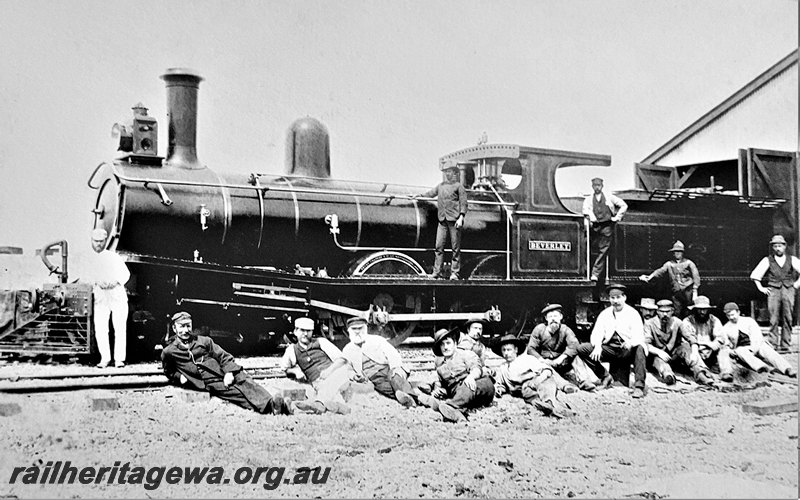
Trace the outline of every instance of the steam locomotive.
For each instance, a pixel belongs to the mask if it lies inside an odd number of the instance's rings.
[[[442,156],[439,167],[456,164],[469,197],[468,212],[462,234],[462,280],[435,280],[426,273],[432,266],[437,218],[435,199],[418,198],[422,188],[331,179],[329,136],[324,125],[311,117],[298,120],[288,130],[284,175],[219,173],[198,161],[196,145],[197,101],[201,77],[188,69],[171,69],[166,72],[168,144],[166,158],[158,155],[158,124],[143,105],[136,105],[131,122],[116,125],[122,157],[96,167],[87,184],[97,192],[93,210],[94,226],[108,230],[107,246],[126,255],[133,278],[127,283],[130,305],[129,348],[148,358],[168,333],[168,315],[181,308],[192,313],[198,328],[238,353],[274,351],[296,316],[314,316],[324,335],[342,343],[347,316],[363,315],[373,331],[398,344],[477,317],[489,321],[484,334],[529,334],[546,302],[563,304],[566,321],[580,331],[588,329],[602,305],[601,287],[589,280],[591,251],[588,226],[579,211],[570,210],[556,192],[556,170],[572,166],[610,166],[610,156],[503,144],[481,144]],[[717,302],[735,300],[747,308],[755,293],[747,275],[762,256],[772,229],[772,211],[779,201],[675,190],[627,192],[628,214],[616,228],[606,279],[629,284],[631,302],[642,296],[668,296],[668,288],[639,282],[637,277],[661,265],[672,242],[679,239],[687,244],[687,255],[697,263],[703,278],[702,292]]]

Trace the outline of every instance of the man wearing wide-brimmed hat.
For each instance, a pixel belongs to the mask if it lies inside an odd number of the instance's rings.
[[[629,374],[629,367],[633,363],[635,380],[632,396],[637,399],[645,396],[646,359],[647,349],[645,342],[641,317],[632,307],[626,304],[627,288],[620,284],[611,284],[606,288],[611,305],[599,314],[590,337],[590,342],[580,344],[577,350],[578,354],[601,380],[602,386],[609,387],[613,381],[612,377],[600,362],[607,361],[618,368],[624,368],[623,372]],[[623,380],[624,385],[628,385],[629,380]]]
[[[466,331],[460,334],[457,346],[458,348],[474,352],[479,358],[482,367],[485,367],[485,362],[486,348],[482,340],[483,331],[487,324],[486,320],[480,319],[472,319],[466,321],[464,325]]]
[[[100,228],[96,228],[91,233],[91,244],[95,253],[91,257],[84,280],[93,284],[94,310],[93,321],[98,350],[102,358],[96,367],[105,368],[112,362],[109,334],[109,317],[114,329],[114,356],[115,366],[119,368],[123,367],[126,357],[128,306],[127,292],[124,286],[130,277],[124,258],[115,252],[106,248],[108,237],[107,230]]]
[[[229,353],[217,345],[210,337],[194,335],[192,317],[188,312],[178,311],[171,317],[171,328],[175,337],[163,350],[161,356],[163,369],[169,380],[180,387],[209,392],[215,396],[244,408],[265,414],[288,415],[293,413],[291,402],[285,401],[280,394],[272,395],[263,387],[253,381]]]
[[[350,317],[346,323],[348,334],[350,341],[344,348],[342,352],[345,358],[349,361],[357,376],[356,381],[369,380],[377,392],[387,397],[395,399],[407,408],[416,406],[417,391],[408,382],[409,371],[403,366],[401,356],[397,349],[381,336],[369,334],[367,321],[362,317]]]
[[[711,385],[714,381],[712,376],[700,357],[696,346],[689,343],[684,332],[685,328],[683,322],[673,315],[674,305],[671,300],[665,299],[657,301],[657,316],[644,321],[644,333],[649,352],[648,357],[648,366],[652,367],[667,385],[675,384],[676,380],[671,365],[681,363],[690,369],[697,382],[706,385]]]
[[[316,391],[314,398],[307,401],[299,401],[294,403],[298,409],[319,414],[327,411],[335,413],[346,414],[350,413],[350,409],[345,403],[341,394],[346,388],[355,374],[339,349],[326,338],[313,338],[315,325],[313,319],[306,317],[295,318],[293,334],[295,341],[289,344],[280,362],[281,367],[288,377],[307,380]]]
[[[435,260],[432,274],[432,278],[442,278],[442,269],[444,261],[444,249],[449,235],[453,255],[451,263],[450,280],[459,280],[461,244],[461,233],[468,207],[466,190],[459,180],[459,169],[456,163],[451,160],[447,160],[440,165],[445,176],[445,180],[420,196],[425,197],[437,197],[437,216],[438,222],[435,249]]]
[[[494,396],[494,385],[492,379],[485,375],[478,358],[474,352],[457,348],[456,341],[457,329],[449,330],[441,329],[434,333],[433,351],[436,356],[435,365],[438,379],[435,381],[431,395],[435,398],[443,400],[438,402],[419,399],[424,404],[438,410],[446,421],[458,422],[464,420],[466,410],[490,405]]]
[[[641,298],[639,303],[635,307],[639,312],[644,322],[645,321],[656,316],[657,307],[655,299],[651,298]]]
[[[694,262],[684,257],[685,245],[678,239],[668,251],[672,253],[673,259],[666,262],[658,269],[647,275],[641,275],[638,279],[649,283],[652,279],[667,276],[670,282],[675,313],[680,318],[686,317],[689,306],[697,295],[700,284],[700,274]]]
[[[739,361],[755,371],[764,372],[769,370],[768,364],[773,366],[775,371],[791,377],[797,377],[797,372],[780,354],[776,352],[770,344],[764,340],[760,326],[751,318],[742,316],[738,306],[734,301],[724,304],[723,311],[729,321],[722,327],[728,341],[731,345]]]
[[[766,295],[770,317],[770,341],[778,351],[788,351],[791,345],[792,321],[796,290],[800,288],[800,258],[786,254],[787,243],[784,237],[778,234],[773,236],[770,241],[771,251],[770,255],[762,259],[752,272],[750,276],[760,292]],[[781,332],[777,332],[780,326]]]
[[[493,345],[492,350],[506,361],[496,369],[495,395],[499,397],[507,393],[512,396],[521,397],[526,403],[534,406],[547,416],[561,417],[574,415],[571,409],[557,398],[558,384],[555,378],[557,375],[553,368],[544,363],[543,359],[524,353],[525,341],[511,334],[507,334],[502,337]]]
[[[573,385],[562,377],[568,377],[571,371],[576,381],[583,390],[592,391],[597,387],[590,380],[588,369],[577,355],[578,340],[572,329],[563,323],[562,305],[555,303],[544,307],[541,312],[544,318],[544,322],[537,325],[533,330],[528,340],[526,352],[530,355],[542,359],[545,364],[553,368],[560,388],[566,392],[572,391]]]
[[[724,333],[721,321],[709,312],[714,308],[706,296],[701,295],[695,298],[693,305],[689,307],[692,313],[683,320],[684,334],[692,346],[696,347],[701,358],[706,365],[716,362],[719,368],[721,381],[728,382],[733,382],[733,369],[730,357],[730,348]]]

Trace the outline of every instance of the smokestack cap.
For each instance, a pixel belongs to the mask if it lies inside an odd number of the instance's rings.
[[[171,77],[186,77],[187,80],[194,80],[198,83],[203,80],[202,76],[197,71],[187,68],[169,68],[160,78],[168,82]]]

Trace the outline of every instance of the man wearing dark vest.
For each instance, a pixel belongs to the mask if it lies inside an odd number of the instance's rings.
[[[772,251],[770,255],[762,259],[752,272],[750,276],[760,292],[766,295],[770,317],[770,341],[780,353],[789,350],[791,343],[792,318],[796,291],[800,286],[800,259],[786,254],[786,239],[781,235],[774,235],[770,242]],[[780,325],[781,333],[777,333]]]
[[[582,213],[591,225],[591,235],[592,247],[597,246],[597,254],[591,272],[591,281],[604,280],[605,264],[611,245],[614,225],[622,219],[628,207],[622,199],[612,194],[606,196],[603,192],[603,178],[592,178],[593,194],[585,198],[583,205]]]
[[[295,401],[295,407],[303,411],[308,411],[319,414],[326,411],[344,414],[351,412],[342,397],[341,392],[346,389],[354,373],[338,348],[325,338],[313,339],[314,323],[311,318],[296,318],[295,323],[293,343],[289,343],[279,365],[289,378],[306,379],[316,391],[314,398],[308,401]]]
[[[252,380],[230,354],[217,345],[210,337],[195,335],[192,328],[192,319],[189,313],[182,311],[172,315],[171,327],[175,338],[163,349],[161,357],[164,371],[169,380],[180,387],[209,392],[215,396],[244,408],[264,414],[289,415],[293,413],[292,405],[278,394],[272,395],[263,387]]]

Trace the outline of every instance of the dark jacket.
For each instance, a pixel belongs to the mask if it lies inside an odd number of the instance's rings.
[[[449,183],[443,182],[422,195],[425,197],[437,197],[438,219],[440,222],[445,220],[453,222],[457,220],[460,215],[465,215],[467,211],[467,197],[466,190],[460,182]]]

